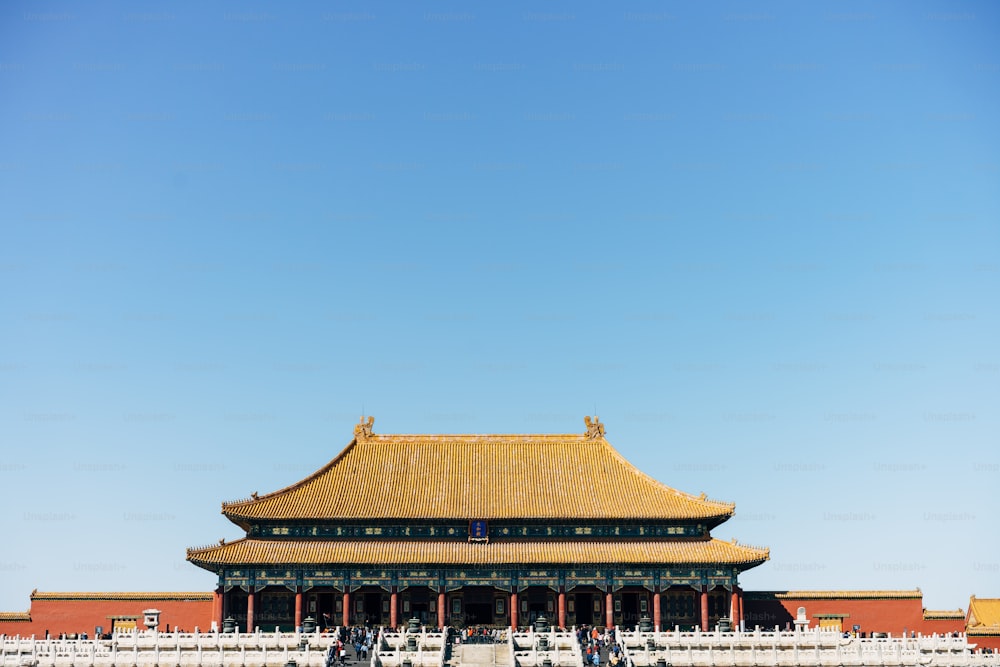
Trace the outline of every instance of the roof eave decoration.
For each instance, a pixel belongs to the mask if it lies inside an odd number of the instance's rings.
[[[595,416],[592,418],[589,416],[585,416],[584,420],[586,427],[586,432],[585,437],[591,440],[600,438],[603,439],[606,431],[605,426],[600,422],[599,417]]]
[[[369,415],[366,423],[364,416],[361,417],[358,424],[354,428],[355,439],[360,441],[365,442],[373,435],[374,416]]]

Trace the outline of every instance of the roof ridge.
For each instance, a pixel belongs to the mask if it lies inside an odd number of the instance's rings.
[[[625,458],[606,438],[602,436],[594,441],[600,443],[609,450],[611,454],[625,465],[633,470],[639,475],[664,489],[691,500],[708,504],[713,504],[730,508],[729,514],[732,514],[735,507],[735,502],[727,502],[708,499],[704,493],[697,496],[680,490],[668,485],[645,473]]]
[[[833,589],[827,590],[788,590],[756,591],[753,593],[764,595],[773,595],[785,599],[811,599],[834,598],[922,598],[922,593],[919,588],[910,590],[850,590],[846,589],[838,590]]]
[[[35,591],[30,596],[30,600],[79,599],[155,599],[206,598],[211,597],[214,593],[202,591],[109,591],[67,591],[43,592]]]
[[[585,434],[577,433],[381,433],[375,434],[373,433],[365,438],[371,440],[384,439],[439,438],[507,438],[524,439],[547,438],[557,438],[588,439]]]
[[[338,461],[346,456],[359,442],[356,436],[345,448],[326,464],[313,473],[302,479],[294,483],[262,496],[253,493],[250,497],[237,501],[222,503],[222,513],[229,515],[226,511],[226,507],[251,504],[289,492],[306,484],[331,469]]]
[[[740,542],[737,538],[731,538],[731,543],[737,546],[745,548],[753,549],[758,551],[765,552],[769,555],[769,547]],[[718,539],[717,537],[712,539]]]

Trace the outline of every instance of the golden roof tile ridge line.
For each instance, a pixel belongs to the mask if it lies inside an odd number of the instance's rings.
[[[747,543],[743,543],[736,539],[737,538],[733,538],[731,543],[737,546],[763,552],[769,553],[769,547],[759,545],[755,545]]]
[[[766,560],[769,560],[769,552],[770,548],[761,546],[751,545],[741,543],[734,538],[730,542],[719,538],[711,537],[708,541],[716,544],[734,547],[738,549],[754,552],[764,556]]]
[[[568,439],[583,440],[587,439],[585,434],[577,433],[515,433],[510,433],[377,433],[367,437],[368,440],[388,440],[421,438],[419,439],[463,438],[516,439],[520,440],[543,439]]]
[[[791,599],[803,599],[827,597],[832,598],[840,597],[847,598],[922,598],[922,591],[918,588],[911,590],[831,590],[817,590],[813,591],[799,590],[775,591],[760,591],[764,593],[771,593]]]
[[[0,611],[0,620],[13,622],[20,621],[31,621],[30,610],[22,612],[10,611]]]
[[[267,494],[261,496],[254,494],[250,497],[242,500],[227,503],[223,501],[222,508],[222,513],[229,515],[230,513],[226,511],[228,507],[237,506],[246,506],[287,493],[301,487],[325,473],[333,467],[343,458],[359,444],[358,438],[354,437],[351,441],[341,452],[326,464],[313,473],[302,479],[292,484]],[[234,513],[233,516],[244,516]]]
[[[96,591],[43,592],[35,591],[30,596],[29,600],[82,600],[105,599],[134,600],[154,600],[201,599],[209,599],[213,596],[213,592],[197,591],[126,591],[120,592],[112,591],[108,592]]]
[[[662,489],[670,492],[696,503],[707,505],[717,505],[720,509],[728,507],[728,511],[716,516],[732,516],[735,509],[735,502],[729,502],[708,500],[704,493],[698,496],[685,492],[670,486],[654,478],[641,470],[625,458],[604,436],[594,440],[609,451],[612,456],[636,474],[651,482]]]
[[[219,543],[219,542],[200,547],[189,547],[186,551],[187,555],[208,553],[212,551],[222,549],[243,543],[253,541],[265,542],[272,541],[279,542],[284,540],[253,538],[246,536],[235,540]],[[295,540],[295,542],[301,542],[301,540]]]
[[[240,538],[229,541],[223,539],[212,543],[190,547],[186,547],[186,555],[190,556],[191,554],[206,553],[216,550],[225,548],[235,544],[253,539],[248,536],[245,536]]]
[[[934,617],[945,618],[965,618],[966,613],[963,609],[954,610],[935,610],[923,609],[922,612],[924,618]]]

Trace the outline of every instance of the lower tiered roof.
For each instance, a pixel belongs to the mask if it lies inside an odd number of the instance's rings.
[[[187,550],[187,560],[209,570],[238,565],[328,564],[333,563],[403,565],[480,565],[497,566],[527,564],[677,564],[734,566],[743,569],[762,563],[770,558],[768,550],[715,539],[703,540],[634,540],[620,541],[598,540],[537,541],[473,543],[461,541],[400,540],[280,540],[242,539],[231,543]]]

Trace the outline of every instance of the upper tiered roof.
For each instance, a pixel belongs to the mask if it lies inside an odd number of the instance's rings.
[[[222,511],[228,518],[245,527],[257,521],[399,519],[514,519],[625,520],[636,519],[703,520],[712,525],[732,516],[735,504],[710,500],[678,491],[642,473],[622,457],[604,438],[604,427],[599,421],[586,418],[586,434],[546,435],[381,435],[372,433],[372,417],[355,427],[355,438],[339,455],[311,476],[274,493],[223,504]]]

